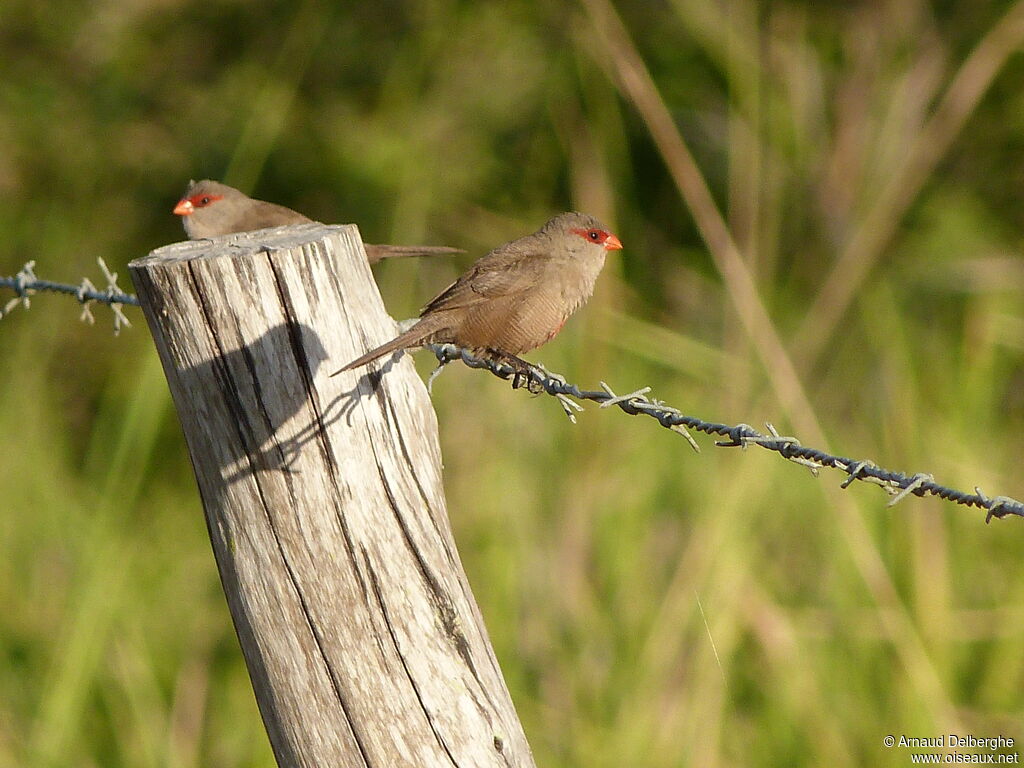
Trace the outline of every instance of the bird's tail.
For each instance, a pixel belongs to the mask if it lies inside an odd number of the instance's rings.
[[[422,345],[441,328],[435,318],[424,318],[411,328],[390,341],[372,350],[346,365],[331,375],[333,376],[345,371],[353,370],[394,351]]]
[[[374,264],[386,258],[416,257],[425,256],[448,255],[466,252],[462,249],[440,246],[405,246],[364,244],[369,264]]]

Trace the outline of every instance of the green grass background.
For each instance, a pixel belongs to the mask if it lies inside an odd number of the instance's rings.
[[[621,392],[652,385],[654,395],[705,419],[774,425],[813,444],[969,489],[1023,497],[1024,409],[1024,205],[1024,14],[1019,3],[826,3],[736,0],[457,1],[359,3],[144,0],[5,0],[0,7],[0,275],[34,258],[39,276],[69,282],[98,275],[96,256],[115,268],[183,235],[170,209],[189,178],[215,177],[328,222],[358,222],[368,242],[457,244],[475,256],[573,207],[605,218],[627,246],[605,269],[593,300],[552,344],[531,356],[588,388],[603,380]],[[549,398],[532,398],[487,375],[454,366],[435,384],[450,514],[465,565],[540,766],[905,766],[909,752],[881,746],[885,734],[1024,737],[1024,521],[984,522],[979,511],[914,497],[889,510],[881,490],[808,471],[764,452],[705,448],[700,455],[654,423],[591,407],[573,427]],[[0,321],[0,766],[268,766],[273,764],[217,577],[183,441],[144,319],[113,339],[102,307],[92,328],[67,298],[40,296]],[[469,262],[469,258],[379,265],[377,276],[392,314],[406,318]],[[720,272],[721,263],[745,264],[771,321],[746,325],[752,306]],[[634,45],[655,87],[622,80]],[[719,210],[737,261],[694,220],[714,221]],[[704,180],[715,206],[702,205],[683,189]],[[669,134],[655,140],[657,103],[667,107]]]

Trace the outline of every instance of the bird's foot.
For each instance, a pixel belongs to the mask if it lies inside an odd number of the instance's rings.
[[[525,387],[531,394],[539,394],[545,390],[541,381],[543,373],[530,363],[510,353],[495,349],[488,349],[487,354],[493,360],[508,367],[508,376],[503,377],[511,379],[511,384],[513,389]]]

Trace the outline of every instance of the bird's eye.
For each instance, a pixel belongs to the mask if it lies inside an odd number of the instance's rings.
[[[604,244],[609,237],[609,233],[599,228],[575,228],[570,231],[576,234],[594,244]]]
[[[203,196],[200,201],[200,205],[204,206],[207,205],[211,202],[211,198],[208,196]]]

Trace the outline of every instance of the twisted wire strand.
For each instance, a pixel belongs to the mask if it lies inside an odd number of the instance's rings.
[[[101,291],[88,278],[84,278],[78,285],[68,284],[39,279],[34,271],[35,261],[28,261],[14,277],[0,277],[0,288],[8,288],[14,290],[15,296],[0,307],[0,320],[20,305],[26,310],[30,308],[30,297],[39,292],[52,292],[74,296],[82,306],[81,320],[94,324],[95,320],[91,308],[92,303],[100,303],[110,306],[113,314],[114,333],[118,334],[122,327],[131,327],[131,322],[121,309],[123,305],[139,306],[139,300],[133,295],[124,293],[117,285],[118,274],[110,271],[102,258],[96,259],[108,286]]]
[[[452,344],[427,344],[440,364],[431,379],[447,364],[459,359],[470,368],[487,370],[497,377],[512,381],[514,387],[524,386],[532,393],[546,393],[559,399],[569,418],[575,422],[574,411],[582,410],[579,404],[566,405],[566,398],[597,403],[602,407],[616,407],[630,415],[643,415],[654,419],[664,427],[681,433],[697,448],[687,429],[725,438],[714,443],[722,447],[745,447],[753,445],[775,452],[787,459],[808,467],[816,474],[820,467],[834,468],[848,474],[841,487],[846,488],[855,480],[879,485],[891,495],[889,507],[912,495],[923,497],[931,495],[965,506],[981,508],[987,512],[985,522],[1012,515],[1024,517],[1024,503],[1006,496],[989,497],[976,487],[973,494],[938,484],[931,474],[919,473],[912,475],[883,468],[870,461],[847,458],[803,445],[794,437],[782,436],[768,423],[766,435],[746,424],[730,425],[706,421],[683,413],[661,401],[647,398],[649,387],[624,395],[617,395],[602,381],[602,390],[584,390],[540,366],[531,365],[523,371],[506,362],[479,357]]]
[[[721,447],[742,447],[756,445],[809,468],[816,476],[820,468],[836,468],[848,475],[840,486],[846,489],[854,480],[879,485],[891,496],[889,507],[912,495],[923,497],[932,495],[957,504],[986,510],[986,522],[1011,515],[1024,517],[1024,503],[1006,496],[989,497],[976,487],[973,494],[938,484],[931,474],[919,473],[912,475],[883,468],[868,460],[856,460],[802,445],[795,437],[780,435],[771,424],[766,425],[767,433],[763,433],[746,424],[730,425],[707,421],[685,414],[661,401],[647,397],[650,386],[620,396],[602,381],[602,390],[583,390],[560,375],[536,365],[517,366],[504,361],[477,356],[452,344],[429,344],[439,364],[428,380],[428,387],[446,365],[458,359],[472,369],[483,369],[502,379],[512,381],[513,388],[524,387],[532,393],[545,393],[558,399],[569,419],[575,423],[575,414],[583,409],[578,401],[595,401],[601,408],[616,407],[630,415],[647,415],[663,426],[682,435],[696,451],[701,450],[689,430],[725,438],[714,443]],[[38,292],[54,292],[74,296],[82,306],[82,320],[95,323],[90,304],[100,303],[110,306],[114,316],[114,332],[132,324],[120,308],[125,305],[139,306],[138,297],[123,292],[117,285],[117,274],[110,272],[102,258],[97,260],[108,286],[100,291],[87,277],[78,286],[39,279],[34,272],[35,262],[30,260],[14,277],[0,277],[0,288],[11,288],[17,295],[0,308],[0,320],[19,305],[29,309],[31,296]]]

